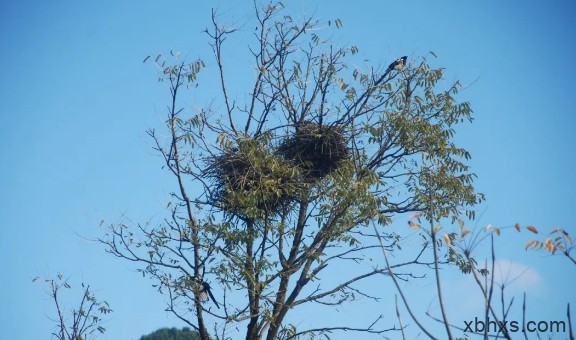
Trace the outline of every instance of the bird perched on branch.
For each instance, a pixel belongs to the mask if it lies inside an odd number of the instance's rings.
[[[209,297],[213,301],[217,308],[219,308],[219,306],[212,293],[210,285],[206,282],[202,282],[202,284],[200,288],[200,298],[202,302],[208,301]]]
[[[404,56],[400,58],[391,63],[388,68],[387,71],[388,72],[395,70],[399,71],[403,69],[406,64],[407,56]]]

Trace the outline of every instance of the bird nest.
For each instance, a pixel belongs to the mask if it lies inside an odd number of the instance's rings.
[[[270,148],[251,138],[247,138],[238,141],[234,147],[224,149],[221,154],[216,156],[209,161],[206,175],[214,180],[216,184],[216,189],[213,194],[212,200],[213,205],[222,208],[225,212],[248,219],[255,220],[263,218],[265,214],[272,215],[278,213],[283,206],[291,201],[296,197],[298,190],[298,171],[294,170],[283,158],[270,154]]]
[[[343,127],[338,126],[326,125],[321,126],[312,122],[307,121],[297,126],[294,134],[281,142],[278,148],[278,153],[298,167],[302,169],[304,178],[309,181],[314,181],[323,178],[341,166],[345,160],[348,160],[350,156],[350,151],[347,145]]]

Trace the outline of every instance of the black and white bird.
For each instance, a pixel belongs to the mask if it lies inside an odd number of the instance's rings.
[[[211,289],[210,285],[206,282],[202,282],[202,286],[200,288],[200,298],[202,302],[208,301],[209,298],[213,301],[217,308],[219,308],[219,306],[211,291]]]
[[[407,56],[404,56],[400,58],[391,63],[388,68],[387,71],[388,72],[395,70],[399,71],[403,69],[406,64]]]

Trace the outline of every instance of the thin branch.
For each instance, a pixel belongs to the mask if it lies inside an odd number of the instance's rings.
[[[334,331],[354,331],[375,334],[381,334],[387,332],[399,330],[396,327],[385,329],[376,330],[372,328],[377,322],[383,318],[381,314],[371,325],[365,328],[358,328],[342,326],[338,327],[325,327],[321,328],[311,329],[293,334],[287,337],[286,340],[298,338],[303,335],[313,333],[318,333],[322,334],[325,333],[330,333]]]
[[[431,339],[438,339],[432,335],[418,320],[412,311],[403,292],[392,271],[386,252],[385,248],[375,224],[373,222],[373,227],[376,234],[380,243],[382,252],[385,259],[386,265],[393,281],[404,303],[404,305],[411,317],[421,330]]]
[[[398,306],[398,302],[397,295],[395,295],[395,305],[396,313],[399,323],[400,328],[402,335],[402,339],[405,340],[406,340],[406,337],[400,313]]]
[[[434,265],[435,277],[437,292],[438,297],[441,311],[447,335],[450,340],[453,338],[451,333],[450,326],[447,315],[443,297],[440,276],[438,258],[438,245],[436,237],[437,233],[435,229],[432,216],[430,219],[430,233],[433,247]]]
[[[570,340],[575,340],[574,335],[572,327],[571,317],[570,308],[570,303],[568,303],[567,306],[567,317],[569,328],[569,332]]]

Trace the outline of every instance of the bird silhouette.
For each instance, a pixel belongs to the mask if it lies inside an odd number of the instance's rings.
[[[389,72],[393,70],[395,70],[399,71],[403,69],[406,64],[407,56],[404,56],[400,58],[391,63],[388,67],[387,72]]]

